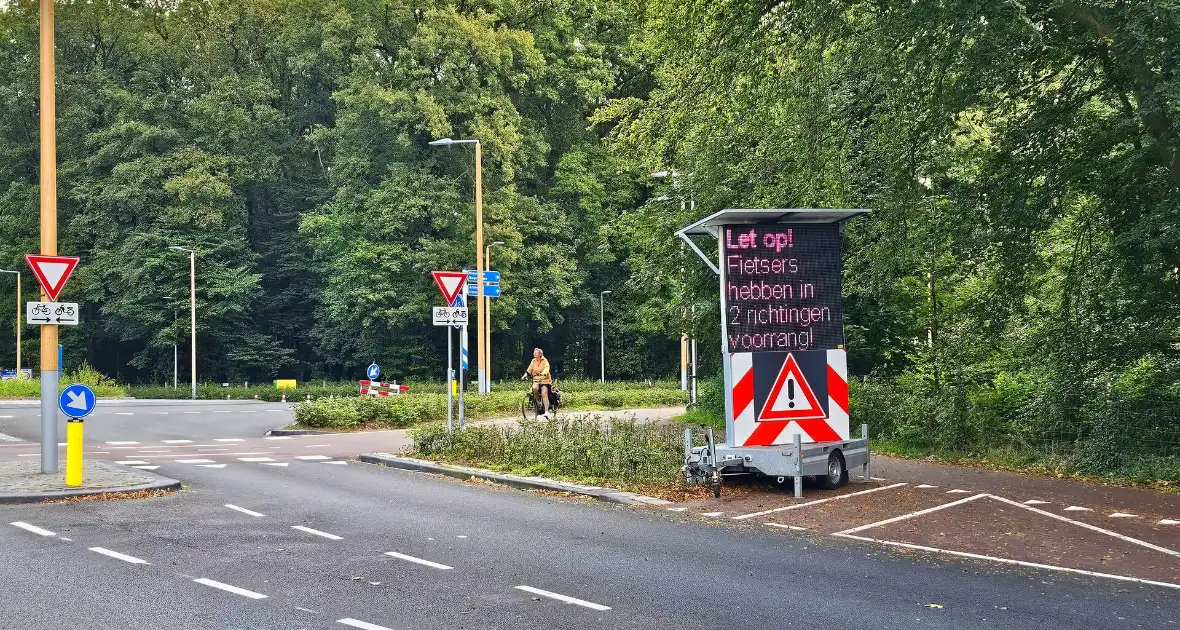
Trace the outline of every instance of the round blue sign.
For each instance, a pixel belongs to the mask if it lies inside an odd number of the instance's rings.
[[[376,363],[372,363],[367,369],[366,374],[369,380],[375,380],[379,378],[380,374],[380,368]]]
[[[59,396],[59,409],[66,415],[75,419],[84,417],[93,411],[96,403],[96,398],[93,391],[87,386],[83,384],[74,384],[65,388]]]

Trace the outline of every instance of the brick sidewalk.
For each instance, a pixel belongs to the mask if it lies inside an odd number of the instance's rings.
[[[106,462],[90,461],[83,464],[83,483],[79,488],[65,485],[65,476],[64,465],[56,474],[41,474],[39,461],[0,461],[0,494],[8,494],[60,492],[78,490],[107,490],[147,485],[159,481],[160,477],[155,475],[148,476],[133,469],[114,466]]]

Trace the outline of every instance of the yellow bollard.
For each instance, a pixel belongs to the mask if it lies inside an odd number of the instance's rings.
[[[71,419],[67,422],[66,485],[74,487],[81,486],[83,477],[82,473],[83,463],[83,423],[82,418]]]

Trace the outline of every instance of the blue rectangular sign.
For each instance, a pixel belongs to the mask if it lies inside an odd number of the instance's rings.
[[[501,293],[499,284],[485,284],[483,289],[485,297],[500,297]],[[469,297],[473,297],[477,296],[477,285],[469,283],[467,293]]]
[[[485,284],[497,284],[501,282],[501,276],[500,272],[496,271],[485,270],[484,275],[484,280]],[[468,282],[475,285],[478,281],[478,272],[474,270],[468,270]]]

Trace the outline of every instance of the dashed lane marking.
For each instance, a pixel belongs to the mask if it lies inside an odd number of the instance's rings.
[[[134,460],[117,460],[116,463],[124,465],[144,465],[149,463],[146,461]]]
[[[262,594],[205,578],[193,579],[194,582],[253,599],[263,599],[268,597]]]
[[[361,629],[362,630],[393,630],[390,628],[350,618],[343,619],[337,620],[337,623]]]
[[[286,467],[289,466],[289,462],[280,462],[278,463],[263,463],[263,465],[272,466]]]
[[[231,504],[225,504],[224,507],[233,510],[252,516],[257,517],[264,517],[264,514]]]
[[[948,494],[970,494],[971,492],[972,491],[960,489],[953,489],[946,492]]]
[[[866,494],[900,487],[908,485],[905,481],[894,484],[832,497],[772,509],[733,517],[734,520],[742,520],[779,512],[791,510],[809,506]]]
[[[1023,502],[1026,505],[1040,505],[1047,504],[1050,502],[1035,499],[1031,499]]]
[[[701,513],[700,516],[709,517],[715,517],[719,516],[724,513],[719,511],[717,512],[711,512]]]
[[[296,456],[296,459],[313,461],[314,460],[323,460],[332,459],[328,456],[320,455],[306,455],[304,456]]]
[[[92,547],[88,550],[133,564],[150,564],[149,562],[135,557],[124,554],[100,547]]]
[[[292,437],[288,436],[270,436],[263,438],[266,440],[288,440],[293,439]]]
[[[192,444],[194,440],[186,440],[181,439],[177,440],[161,440],[165,444]]]
[[[522,585],[514,587],[518,590],[538,595],[566,603],[580,606],[594,610],[601,611],[612,610],[609,606],[599,604],[553,592],[525,585]]]
[[[222,463],[223,464],[198,464],[199,467],[203,467],[220,469],[226,467],[226,464]]]
[[[139,466],[134,466],[132,467],[144,470],[155,470],[159,468],[159,466],[157,465],[149,465],[145,466],[141,465]]]
[[[1134,514],[1118,512],[1116,512],[1109,515],[1110,518],[1138,518],[1138,516]]]
[[[921,485],[914,486],[919,489],[930,489],[937,488],[939,487],[935,485],[921,484]]]
[[[176,463],[189,464],[209,464],[214,463],[214,460],[204,459],[178,459]]]
[[[1064,511],[1092,511],[1091,508],[1076,506],[1069,506],[1065,508],[1064,507]]]
[[[321,462],[324,464],[335,465],[347,465],[347,462],[343,461],[335,460],[337,461],[325,461]]]
[[[453,567],[408,555],[395,552],[385,552],[385,555],[429,567],[441,570],[451,570]]]
[[[219,438],[212,441],[219,442],[241,442],[245,440],[241,438]]]
[[[1180,525],[1180,520],[1164,519],[1158,521],[1158,524],[1163,525]]]
[[[133,413],[129,412],[115,412],[115,414],[113,415],[130,416],[134,415]]]
[[[687,510],[689,508],[685,507],[677,507],[673,508],[665,508],[669,511],[674,512],[683,512]]]
[[[303,526],[291,526],[292,529],[334,540],[342,540],[342,537],[332,534]]]
[[[140,445],[140,442],[136,441],[108,441],[104,443],[108,445],[115,446]]]
[[[266,457],[239,457],[237,460],[245,462],[271,462],[276,461],[272,458]]]
[[[49,537],[56,536],[56,533],[27,523],[18,521],[10,523],[12,525],[21,529],[43,536]]]
[[[786,529],[794,531],[806,531],[808,528],[791,525],[770,522],[766,522],[765,525],[772,527]]]

